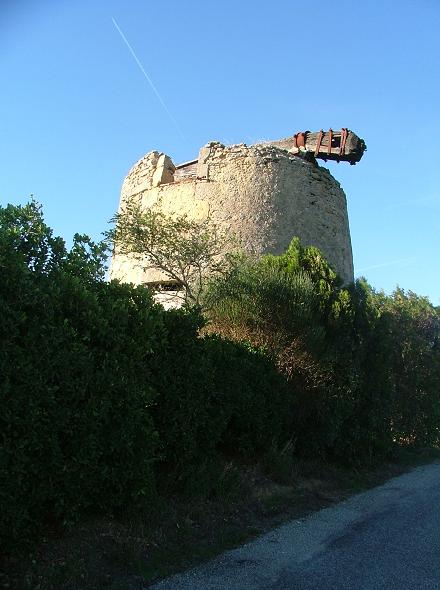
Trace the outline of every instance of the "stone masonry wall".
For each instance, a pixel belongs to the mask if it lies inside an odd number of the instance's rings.
[[[126,199],[139,199],[145,207],[159,206],[165,213],[187,214],[197,220],[209,215],[218,223],[235,234],[246,251],[260,255],[266,253],[280,253],[286,249],[293,236],[299,236],[304,245],[314,245],[321,249],[331,264],[346,282],[353,280],[353,267],[346,198],[342,188],[326,169],[280,148],[264,144],[249,146],[242,144],[226,147],[219,143],[213,142],[201,149],[194,174],[174,181],[174,166],[169,157],[157,152],[151,152],[145,156],[132,168],[124,182],[121,194],[121,208]],[[112,262],[111,277],[136,283],[163,281],[163,275],[155,271],[143,271],[135,266],[132,260],[116,253]]]

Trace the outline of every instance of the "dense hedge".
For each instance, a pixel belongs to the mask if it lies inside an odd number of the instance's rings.
[[[398,289],[390,296],[375,292],[363,279],[345,287],[315,247],[304,247],[296,237],[284,255],[266,256],[258,260],[242,256],[236,259],[228,274],[210,282],[205,301],[211,323],[210,329],[237,341],[246,341],[263,348],[291,384],[294,408],[290,434],[297,454],[326,457],[334,460],[353,463],[380,457],[390,452],[397,444],[437,445],[440,441],[440,312],[426,298]]]
[[[170,339],[153,361],[152,384],[158,396],[151,413],[161,441],[161,460],[156,467],[161,491],[209,492],[215,480],[214,475],[218,467],[219,452],[223,451],[248,456],[263,452],[272,441],[277,442],[282,436],[283,419],[279,418],[281,407],[285,412],[286,400],[290,393],[285,380],[276,370],[272,363],[261,353],[244,344],[231,342],[217,336],[199,337],[198,333],[203,321],[199,313],[172,310],[163,315]]]
[[[255,261],[239,257],[226,277],[213,282],[206,296],[210,325],[204,327],[205,320],[197,309],[167,311],[154,303],[147,289],[104,281],[105,247],[77,234],[70,250],[45,226],[40,208],[34,202],[24,207],[0,207],[0,540],[5,550],[30,542],[44,526],[61,526],[89,513],[114,513],[122,509],[153,508],[165,494],[208,494],[214,491],[223,456],[256,459],[279,448],[290,448],[298,455],[318,455],[340,461],[360,461],[387,454],[395,444],[438,444],[440,420],[440,315],[427,299],[398,290],[390,297],[374,292],[363,280],[344,289],[317,249],[303,248],[295,239],[285,255]]]
[[[56,524],[72,520],[89,509],[111,510],[130,502],[137,502],[155,494],[152,461],[156,455],[157,437],[149,411],[156,395],[150,385],[148,360],[155,349],[160,348],[165,332],[160,313],[156,312],[147,291],[98,281],[91,287],[66,272],[55,270],[45,274],[30,269],[21,256],[17,256],[2,243],[0,262],[2,277],[0,284],[0,427],[1,437],[0,460],[0,519],[2,536],[19,541],[25,539],[45,521]]]
[[[203,322],[199,312],[167,311],[154,303],[147,289],[103,281],[104,249],[82,236],[76,236],[71,250],[44,224],[40,208],[32,202],[29,206],[0,208],[0,467],[0,537],[4,549],[30,540],[44,524],[59,526],[90,512],[109,513],[142,505],[155,507],[158,486],[161,492],[209,493],[213,485],[222,447],[246,454],[256,453],[265,444],[280,435],[274,400],[283,392],[284,380],[265,357],[241,344],[228,342],[217,337],[199,338],[198,331]]]

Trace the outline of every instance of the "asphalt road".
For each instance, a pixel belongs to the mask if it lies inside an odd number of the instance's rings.
[[[224,554],[202,566],[165,580],[153,586],[154,590],[406,590],[440,590],[440,463],[435,463],[390,480],[384,485],[356,496],[331,508],[322,510],[306,518],[288,523],[244,546]]]

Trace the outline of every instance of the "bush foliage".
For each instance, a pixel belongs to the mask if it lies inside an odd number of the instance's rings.
[[[25,206],[0,208],[0,375],[0,539],[5,548],[28,541],[44,525],[65,525],[88,513],[113,513],[123,509],[155,505],[158,487],[170,491],[211,492],[221,446],[250,454],[269,438],[265,424],[274,423],[273,389],[282,391],[283,379],[263,356],[243,345],[212,337],[203,339],[197,334],[204,321],[197,309],[164,311],[144,288],[104,281],[105,246],[76,235],[71,249],[45,225],[40,207],[33,202]]]
[[[111,510],[127,503],[137,503],[154,494],[153,461],[156,455],[157,438],[149,409],[156,395],[150,385],[148,361],[165,337],[165,330],[160,312],[153,304],[148,290],[104,282],[102,267],[104,249],[77,236],[70,252],[60,238],[53,238],[51,230],[44,224],[39,208],[33,203],[25,207],[8,207],[0,212],[0,266],[2,274],[0,285],[0,393],[1,397],[0,430],[2,437],[0,452],[0,515],[2,533],[17,540],[25,538],[43,522],[69,522],[88,510]]]
[[[241,256],[226,275],[210,282],[205,297],[210,320],[210,330],[235,340],[250,342],[253,346],[262,347],[288,381],[292,390],[290,400],[295,406],[289,432],[298,454],[311,454],[347,462],[367,460],[389,453],[396,442],[421,445],[438,444],[440,437],[440,313],[426,298],[398,289],[390,296],[375,292],[363,279],[344,287],[335,272],[331,269],[318,249],[304,246],[295,238],[282,256],[266,256],[258,260]]]
[[[148,289],[105,281],[106,246],[76,234],[71,249],[45,225],[40,207],[33,201],[25,206],[0,208],[0,480],[0,540],[6,550],[30,541],[46,526],[62,526],[90,513],[114,514],[123,509],[154,508],[162,495],[180,493],[193,495],[214,493],[222,457],[260,458],[281,448],[297,455],[316,455],[343,462],[363,461],[388,454],[396,444],[438,445],[440,418],[440,313],[427,299],[398,289],[390,296],[375,292],[363,279],[344,287],[316,248],[303,248],[296,238],[285,254],[255,260],[241,256],[235,258],[227,274],[210,282],[205,294],[206,318],[196,307],[166,311],[155,303]]]

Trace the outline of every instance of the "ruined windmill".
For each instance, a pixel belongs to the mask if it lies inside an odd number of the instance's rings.
[[[300,132],[288,138],[250,145],[240,144],[226,146],[214,140],[200,149],[198,158],[175,166],[168,154],[152,151],[143,156],[131,169],[124,181],[121,192],[120,212],[132,198],[143,207],[158,210],[167,215],[185,215],[194,220],[202,220],[209,217],[222,228],[238,237],[245,251],[257,255],[268,253],[279,254],[287,248],[293,236],[298,236],[304,245],[318,246],[345,282],[353,281],[353,265],[346,197],[339,183],[328,170],[318,165],[317,160],[348,161],[351,165],[359,162],[366,149],[365,142],[345,127],[339,131]],[[124,281],[155,286],[167,286],[172,282],[158,269],[144,269],[131,257],[115,251],[111,266],[111,277]]]

